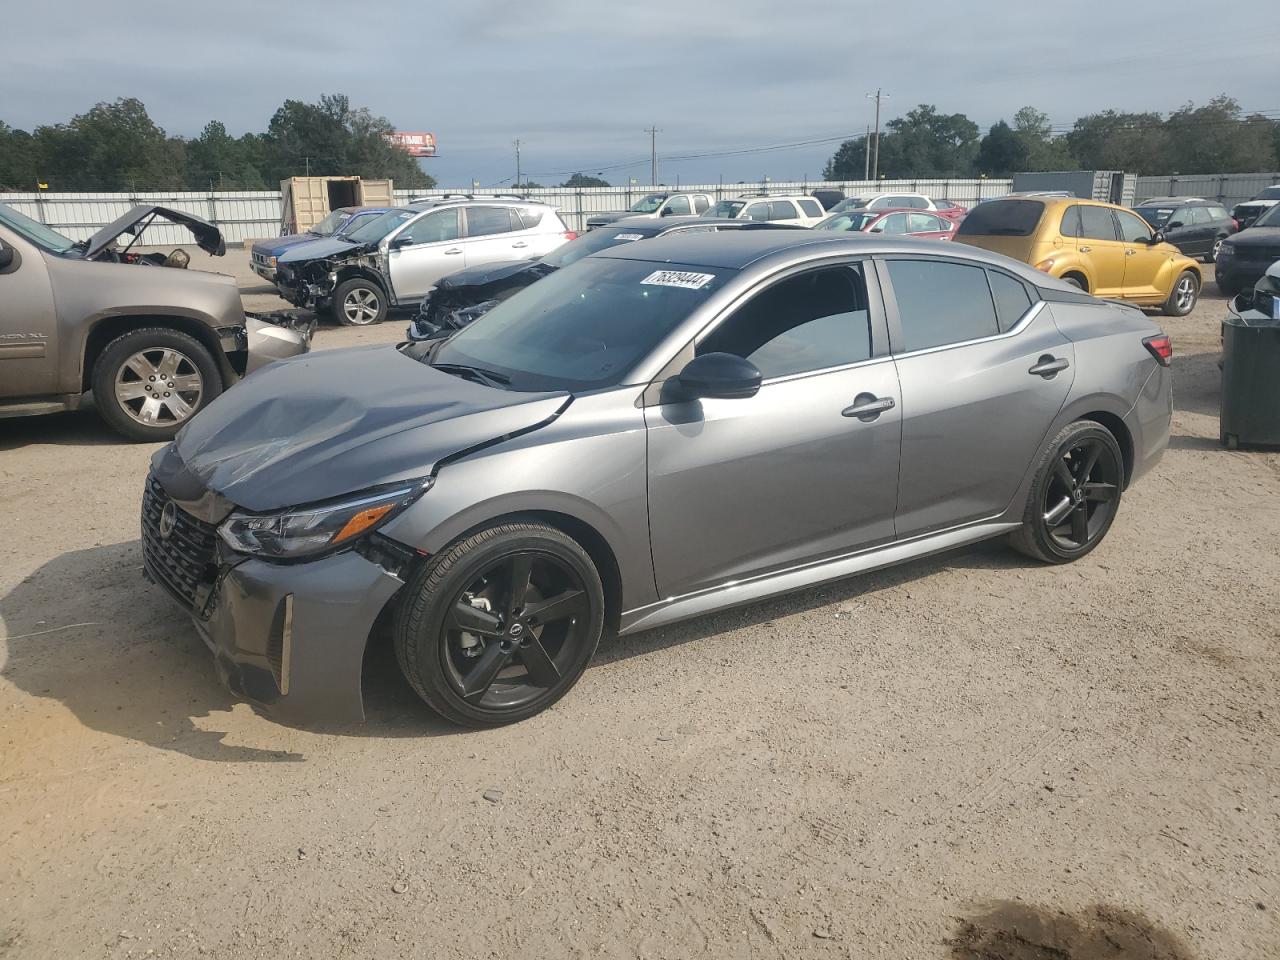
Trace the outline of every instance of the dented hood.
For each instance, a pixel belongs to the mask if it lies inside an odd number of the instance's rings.
[[[288,264],[342,256],[362,249],[365,245],[334,237],[311,238],[305,242],[292,246],[278,257],[278,264]]]
[[[207,488],[248,511],[269,511],[353,493],[377,484],[430,475],[441,459],[548,421],[571,400],[568,392],[524,393],[489,387],[440,372],[388,345],[316,352],[271,364],[220,396],[180,431],[174,446],[186,473],[194,476]]]
[[[437,289],[457,289],[483,286],[507,279],[528,269],[539,261],[529,259],[494,263],[464,269],[448,275],[437,282]]]

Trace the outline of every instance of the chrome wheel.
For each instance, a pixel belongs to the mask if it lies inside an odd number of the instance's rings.
[[[1179,280],[1175,288],[1175,306],[1177,310],[1184,313],[1190,311],[1194,305],[1196,293],[1196,287],[1194,279],[1188,275],[1183,275]]]
[[[376,291],[367,287],[357,287],[348,291],[344,297],[341,305],[341,309],[346,322],[352,325],[366,325],[375,321],[380,312],[381,306],[379,297]]]
[[[1045,486],[1042,508],[1042,522],[1050,540],[1062,551],[1073,552],[1085,549],[1108,528],[1117,503],[1121,482],[1120,465],[1111,448],[1098,437],[1085,437],[1060,449],[1050,480]]]
[[[127,358],[117,371],[114,380],[114,397],[121,409],[135,422],[148,426],[167,426],[183,422],[199,408],[205,387],[200,371],[191,358],[173,347],[157,347],[138,351]]]
[[[1218,238],[1214,242],[1211,253],[1211,259],[1216,262],[1223,242],[1222,238]]]

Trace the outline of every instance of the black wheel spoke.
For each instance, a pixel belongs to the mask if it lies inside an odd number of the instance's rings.
[[[521,661],[528,670],[529,678],[533,683],[543,687],[551,687],[561,679],[561,674],[554,661],[538,639],[532,637],[528,644],[519,648],[518,655]]]
[[[491,637],[498,637],[502,635],[501,622],[495,614],[472,605],[464,599],[460,599],[455,603],[450,620],[453,628],[475,634]]]
[[[1089,517],[1087,503],[1082,501],[1074,510],[1071,515],[1071,534],[1072,538],[1078,546],[1084,546],[1088,541],[1088,523]]]
[[[517,616],[517,612],[524,606],[525,598],[529,588],[532,569],[532,557],[527,554],[519,554],[510,560],[507,605],[507,614],[509,619]]]
[[[525,615],[531,621],[540,625],[577,616],[584,612],[586,607],[586,596],[583,591],[570,589],[546,600],[529,605]]]
[[[1075,479],[1066,460],[1060,457],[1057,462],[1055,469],[1055,474],[1064,488],[1064,492],[1069,495],[1075,486]]]
[[[473,668],[463,676],[462,692],[465,699],[473,701],[480,699],[490,687],[500,672],[510,661],[513,651],[509,646],[496,642],[491,642],[486,647]]]
[[[1088,480],[1094,469],[1103,451],[1103,445],[1098,442],[1093,442],[1088,449],[1088,455],[1080,472],[1076,478],[1077,482],[1082,483]]]
[[[1117,488],[1115,484],[1103,482],[1089,482],[1082,485],[1087,500],[1095,502],[1107,502],[1115,499]]]

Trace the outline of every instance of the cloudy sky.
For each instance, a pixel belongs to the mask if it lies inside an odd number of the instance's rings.
[[[195,136],[209,118],[222,120],[233,133],[261,130],[284,98],[312,101],[324,93],[343,93],[406,130],[434,130],[441,154],[425,166],[444,185],[497,184],[514,176],[514,138],[522,140],[523,168],[536,181],[556,183],[573,170],[603,174],[614,183],[648,179],[649,126],[657,125],[661,180],[701,182],[817,177],[835,142],[761,151],[763,147],[859,134],[873,119],[867,92],[884,88],[886,119],[923,102],[967,115],[984,128],[1028,103],[1065,127],[1078,115],[1108,108],[1163,111],[1226,92],[1248,110],[1280,110],[1280,29],[1271,0],[1236,0],[1219,16],[1211,4],[1169,0],[1158,6],[1080,0],[1068,5],[1023,0],[855,2],[851,0],[475,0],[403,2],[314,0],[102,3],[98,0],[61,0],[56,4],[11,2],[2,17],[8,41],[0,66],[0,120],[21,128],[65,120],[101,100],[137,96],[169,134]]]

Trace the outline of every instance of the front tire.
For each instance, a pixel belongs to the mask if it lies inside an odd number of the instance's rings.
[[[1022,526],[1011,534],[1011,545],[1022,553],[1044,562],[1058,564],[1072,562],[1091,552],[1104,538],[1118,510],[1123,486],[1123,459],[1118,442],[1108,430],[1096,422],[1087,420],[1070,423],[1044,447],[1035,474],[1024,513]]]
[[[1170,293],[1162,308],[1162,313],[1167,316],[1178,317],[1185,316],[1192,312],[1197,302],[1200,290],[1199,281],[1194,272],[1187,270],[1182,272],[1176,280]]]
[[[385,319],[387,310],[387,297],[378,285],[367,279],[356,277],[343,282],[334,291],[331,307],[334,317],[340,324],[350,326],[362,326],[380,323]]]
[[[1203,256],[1203,262],[1207,264],[1215,263],[1225,236],[1220,236],[1215,238],[1210,250]]]
[[[603,630],[605,601],[600,575],[590,557],[578,543],[560,531],[544,524],[515,522],[491,527],[457,542],[432,558],[407,583],[394,628],[396,657],[407,680],[430,707],[455,724],[477,727],[496,726],[521,721],[551,706],[577,682],[594,653]]]
[[[156,442],[172,439],[179,429],[222,392],[222,379],[214,358],[206,347],[188,334],[165,328],[144,328],[121,335],[109,343],[95,361],[90,379],[97,410],[111,428],[134,441]]]

